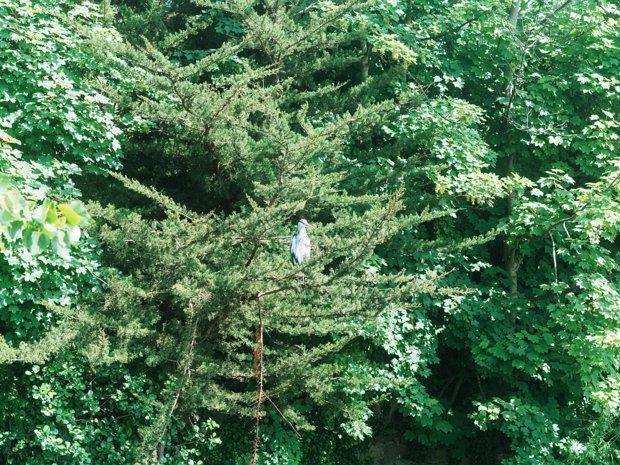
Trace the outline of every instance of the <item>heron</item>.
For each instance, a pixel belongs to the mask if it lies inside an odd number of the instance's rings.
[[[293,264],[299,265],[302,264],[310,258],[311,243],[306,229],[312,226],[304,219],[300,219],[298,223],[298,230],[292,235],[290,245],[291,260]]]

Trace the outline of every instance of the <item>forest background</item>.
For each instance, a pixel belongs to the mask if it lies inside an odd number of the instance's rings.
[[[68,0],[0,0],[0,377],[0,456],[6,464],[404,464],[611,464],[620,461],[620,334],[618,110],[620,106],[620,8],[612,0],[370,0],[178,0],[82,1]],[[312,258],[303,268],[303,282],[289,259],[288,239],[302,216],[314,224]]]

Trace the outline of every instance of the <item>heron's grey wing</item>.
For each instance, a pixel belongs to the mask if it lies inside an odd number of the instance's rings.
[[[303,259],[304,261],[310,258],[311,248],[311,244],[310,237],[306,236],[303,241],[303,245],[302,249]]]
[[[296,255],[297,246],[298,240],[298,234],[294,233],[291,238],[290,244],[290,248],[291,260],[293,264],[298,264],[299,262],[298,258]]]

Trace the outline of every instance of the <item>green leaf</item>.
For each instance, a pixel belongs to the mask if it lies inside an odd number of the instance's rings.
[[[11,136],[4,131],[4,130],[0,129],[0,143],[10,144],[21,145],[21,142],[17,139]]]
[[[79,224],[82,218],[73,208],[66,204],[58,204],[58,208],[63,215],[66,219],[69,226],[73,226]]]

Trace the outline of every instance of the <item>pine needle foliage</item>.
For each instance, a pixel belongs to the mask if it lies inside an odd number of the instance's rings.
[[[153,151],[140,157],[161,157],[149,171],[132,169],[131,153],[127,172],[136,178],[112,174],[125,188],[139,193],[162,207],[158,214],[131,212],[121,206],[91,206],[91,214],[99,221],[95,234],[105,250],[104,259],[118,270],[106,277],[110,292],[95,297],[92,305],[105,323],[95,329],[106,334],[106,351],[96,350],[101,360],[142,363],[170,373],[159,418],[143,434],[143,460],[155,459],[164,453],[171,419],[183,412],[238,415],[256,419],[256,431],[247,430],[249,461],[258,460],[260,422],[268,402],[283,410],[292,427],[304,430],[313,427],[294,406],[300,398],[319,406],[337,401],[341,406],[340,422],[361,427],[368,419],[365,394],[346,396],[370,377],[348,373],[347,350],[373,337],[382,315],[410,306],[416,295],[436,292],[437,276],[418,277],[397,269],[376,273],[367,266],[379,246],[404,232],[452,213],[450,209],[421,205],[416,209],[405,209],[403,182],[394,176],[376,176],[374,187],[361,191],[350,187],[351,163],[360,141],[374,137],[402,108],[388,99],[375,100],[362,90],[374,81],[357,82],[349,67],[359,59],[355,32],[344,33],[333,25],[367,6],[366,2],[345,2],[326,9],[272,2],[195,2],[196,15],[187,21],[189,28],[212,17],[232,27],[231,37],[197,60],[180,59],[165,38],[151,37],[118,48],[133,65],[132,74],[144,83],[130,110],[150,121],[152,131],[135,137]],[[314,223],[312,259],[300,268],[289,263],[288,240],[299,217]],[[177,175],[185,176],[184,194],[168,186]],[[324,86],[320,76],[332,76]],[[357,165],[370,162],[362,157]]]

